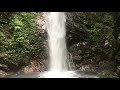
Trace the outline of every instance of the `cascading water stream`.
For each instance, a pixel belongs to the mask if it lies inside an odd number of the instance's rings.
[[[49,45],[49,53],[50,57],[49,55],[50,59],[49,57],[50,60],[49,71],[59,72],[66,71],[68,67],[67,66],[67,54],[66,43],[65,38],[66,34],[65,27],[65,23],[66,21],[64,12],[51,12],[48,17],[48,35],[49,39],[48,37],[49,41],[48,39]]]
[[[48,19],[47,24],[48,37],[49,51],[49,65],[48,70],[45,74],[44,72],[44,77],[72,77],[69,75],[73,74],[73,70],[71,74],[71,71],[68,71],[68,67],[67,64],[69,63],[68,60],[67,55],[66,40],[65,41],[66,33],[66,26],[65,28],[66,24],[65,26],[66,22],[66,17],[64,12],[51,12],[48,14],[47,21]]]

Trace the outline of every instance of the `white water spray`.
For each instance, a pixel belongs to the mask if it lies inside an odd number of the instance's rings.
[[[49,44],[49,50],[50,60],[49,71],[60,72],[67,70],[67,54],[66,43],[65,38],[66,34],[65,27],[65,21],[66,23],[65,14],[62,12],[51,12],[48,17],[48,28]]]

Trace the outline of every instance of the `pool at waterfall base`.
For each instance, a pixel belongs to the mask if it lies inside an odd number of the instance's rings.
[[[19,72],[13,75],[8,76],[5,78],[99,78],[99,77],[95,72],[91,72],[79,71],[63,71],[62,73],[60,72],[44,71],[46,72],[38,72],[34,73],[24,74],[19,73]]]

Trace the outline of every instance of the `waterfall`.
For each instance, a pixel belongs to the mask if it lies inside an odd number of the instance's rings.
[[[67,64],[67,54],[66,43],[65,39],[66,33],[65,25],[66,19],[64,12],[51,12],[50,14],[49,12],[48,21],[48,34],[49,50],[49,61],[50,59],[49,66],[49,71],[59,72],[66,71],[68,69]]]
[[[48,38],[49,54],[49,64],[48,71],[47,71],[43,73],[43,77],[48,78],[69,78],[74,76],[75,75],[74,71],[68,71],[69,67],[68,66],[69,61],[67,57],[66,38],[65,40],[66,36],[66,17],[64,12],[49,12],[47,16],[47,26]]]

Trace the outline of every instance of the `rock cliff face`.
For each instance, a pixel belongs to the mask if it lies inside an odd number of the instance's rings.
[[[27,73],[38,72],[42,72],[46,70],[47,69],[48,55],[48,50],[47,35],[47,29],[46,25],[47,17],[47,13],[45,12],[39,12],[35,19],[35,23],[37,30],[36,28],[37,32],[37,35],[38,33],[40,40],[41,38],[42,44],[43,52],[42,50],[39,56],[39,58],[38,58],[35,56],[33,56],[32,61],[31,59],[30,65],[27,66],[20,69],[20,73],[26,74]]]
[[[78,35],[81,34],[82,28],[80,30],[80,24],[76,23],[75,18],[76,16],[76,19],[78,14],[74,13],[70,13],[66,12],[66,31],[67,35],[66,36],[67,46],[69,54],[68,57],[69,55],[69,59],[71,62],[70,64],[72,68],[75,68],[74,64],[75,64],[73,60],[74,60],[74,57],[79,56],[74,50],[77,46],[73,48],[70,48],[81,41],[82,38],[77,38],[81,36]],[[47,59],[48,52],[47,33],[47,15],[50,13],[48,12],[40,12],[36,18],[35,21],[36,21],[36,25],[40,34],[40,35],[42,38],[46,47],[47,54],[46,57]],[[80,57],[79,60],[76,61],[82,62],[81,61]],[[45,61],[48,62],[48,59]],[[47,67],[47,62],[46,65]],[[74,54],[75,53],[77,54]]]
[[[93,62],[90,56],[89,58],[88,55],[90,53],[92,52],[90,52],[86,54],[87,51],[91,48],[87,42],[85,42],[85,40],[87,37],[88,36],[86,32],[85,31],[85,26],[82,26],[83,24],[81,20],[83,17],[81,16],[82,14],[78,12],[66,12],[66,35],[67,47],[69,54],[69,59],[71,62],[70,64],[72,68],[75,68],[83,71],[83,66],[84,68],[84,69],[90,71],[94,71],[93,68],[97,68],[97,66],[95,67],[90,67],[93,65],[89,66],[89,64]],[[48,64],[48,50],[47,33],[47,14],[48,16],[49,12],[40,12],[36,18],[35,21],[36,19],[36,25],[40,34],[41,38],[43,39],[46,51],[45,52],[44,57],[46,68]],[[91,56],[93,55],[92,53]]]
[[[47,27],[46,26],[47,17],[47,13],[45,12],[42,12],[38,13],[38,14],[35,20],[36,24],[38,29],[41,29],[46,30]]]

